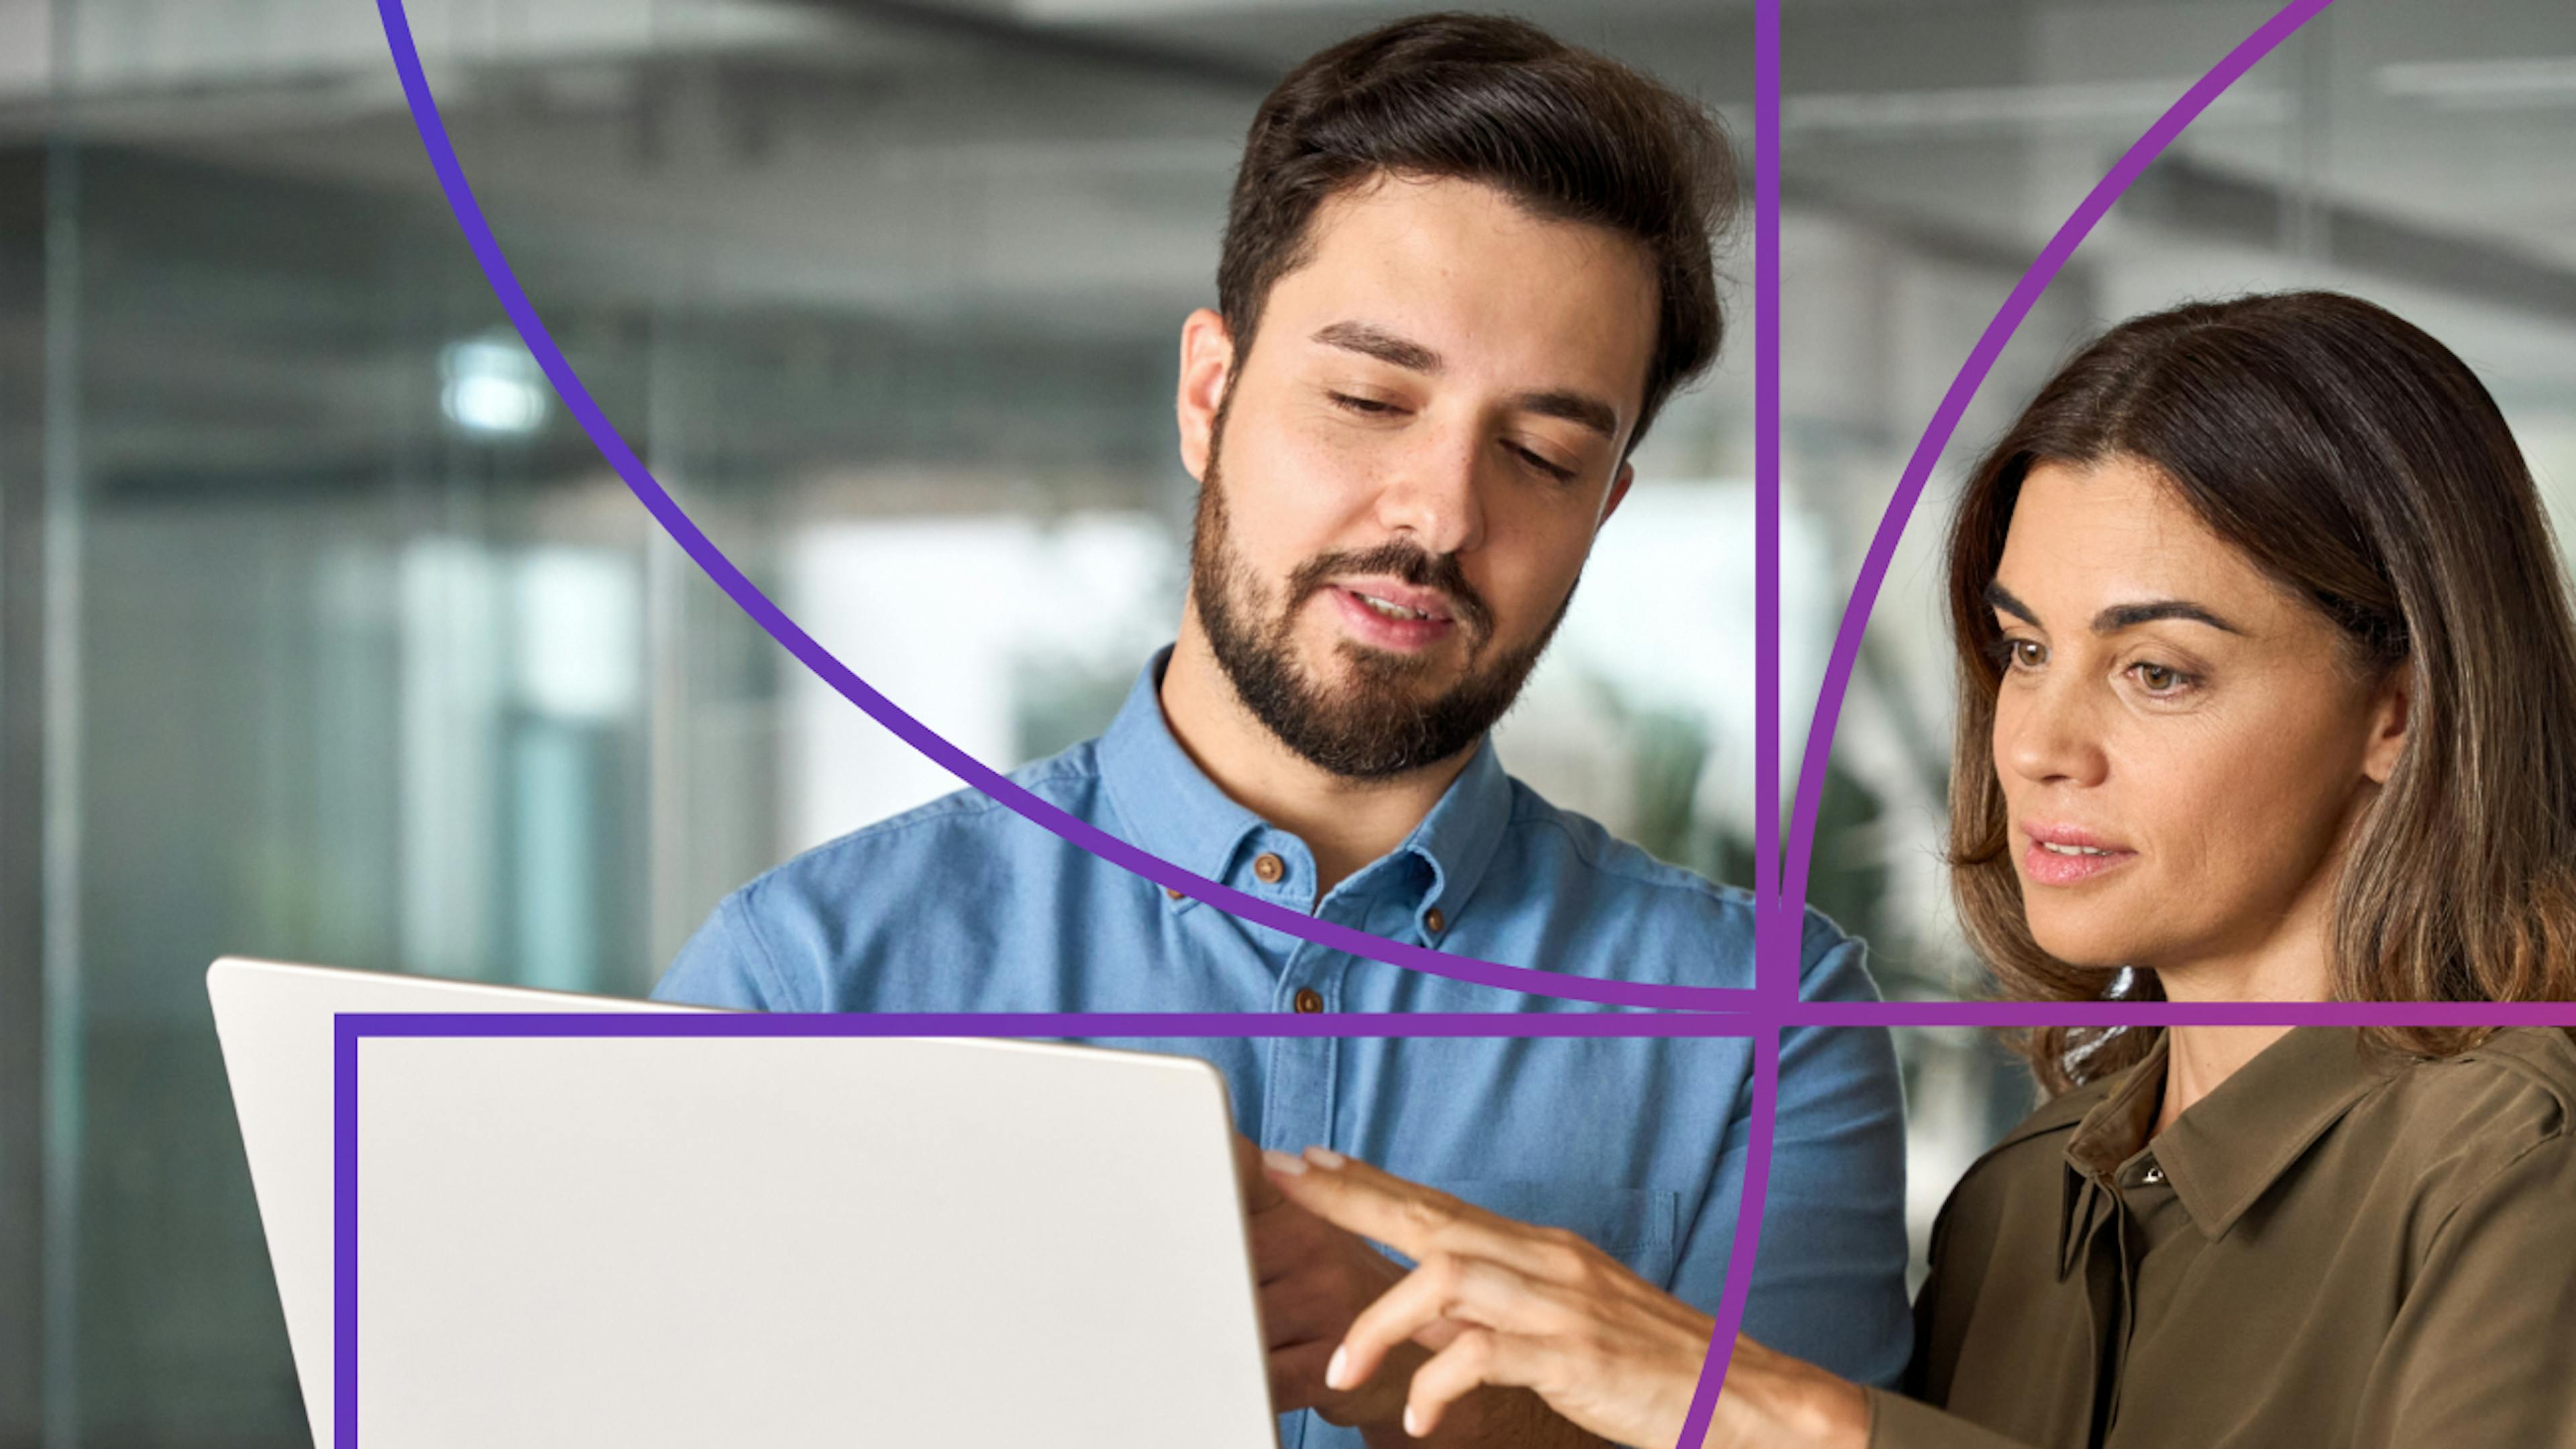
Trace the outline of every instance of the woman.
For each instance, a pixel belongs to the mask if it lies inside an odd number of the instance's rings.
[[[1967,933],[2011,997],[2034,1000],[2519,1001],[2576,999],[2576,631],[2536,489],[2495,405],[2462,362],[2417,329],[2355,298],[2306,292],[2187,307],[2123,324],[2071,362],[1971,476],[1949,541],[1948,584],[1963,696],[1951,804],[1954,889]],[[2576,1447],[2576,1043],[2562,1030],[2184,1028],[2034,1031],[2018,1042],[2053,1099],[1969,1170],[1936,1225],[1905,1395],[1860,1387],[1740,1339],[1707,1443],[1898,1449]],[[1712,1323],[1569,1236],[1502,1220],[1325,1152],[1271,1159],[1271,1177],[1297,1202],[1414,1257],[1420,1266],[1351,1327],[1334,1378],[1356,1384],[1406,1337],[1437,1350],[1411,1382],[1409,1428],[1429,1433],[1445,1405],[1479,1382],[1530,1386],[1575,1424],[1624,1443],[1664,1446],[1679,1436]]]

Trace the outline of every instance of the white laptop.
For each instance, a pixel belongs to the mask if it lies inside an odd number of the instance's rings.
[[[1222,1077],[1197,1059],[1030,1043],[825,1036],[367,1036],[357,1048],[355,1443],[370,1449],[539,1446],[1113,1445],[1123,1449],[1276,1449]],[[334,1018],[338,1013],[679,1012],[688,1008],[226,958],[209,969],[210,995],[316,1445],[356,1449],[335,1439]]]

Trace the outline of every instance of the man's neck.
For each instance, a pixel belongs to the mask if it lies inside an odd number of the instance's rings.
[[[1244,706],[1200,632],[1186,621],[1161,681],[1159,697],[1167,725],[1185,753],[1229,798],[1306,843],[1318,870],[1317,900],[1348,876],[1395,848],[1416,828],[1473,756],[1473,747],[1449,759],[1385,780],[1360,782],[1337,776],[1294,754]]]

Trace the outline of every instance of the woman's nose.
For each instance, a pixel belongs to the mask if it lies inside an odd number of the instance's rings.
[[[1995,726],[1995,753],[1998,766],[2034,783],[2064,783],[2082,786],[2099,785],[2107,774],[2107,754],[2103,747],[2099,703],[2073,678],[2055,678],[2017,689],[2008,685],[1998,702]]]

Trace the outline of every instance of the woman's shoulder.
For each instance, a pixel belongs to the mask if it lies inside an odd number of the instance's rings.
[[[2086,1116],[2127,1081],[2127,1072],[2118,1072],[2050,1097],[1969,1164],[1947,1197],[1935,1221],[1935,1243],[1964,1234],[1979,1239],[2005,1234],[2015,1217],[2053,1215],[2061,1209],[2067,1144]]]
[[[2381,1171],[2412,1179],[2428,1192],[2467,1192],[2534,1151],[2576,1149],[2576,1039],[2558,1028],[2515,1028],[2500,1031],[2475,1047],[2450,1056],[2406,1061],[2390,1072],[2385,1085],[2356,1103],[2345,1129],[2370,1140]]]

